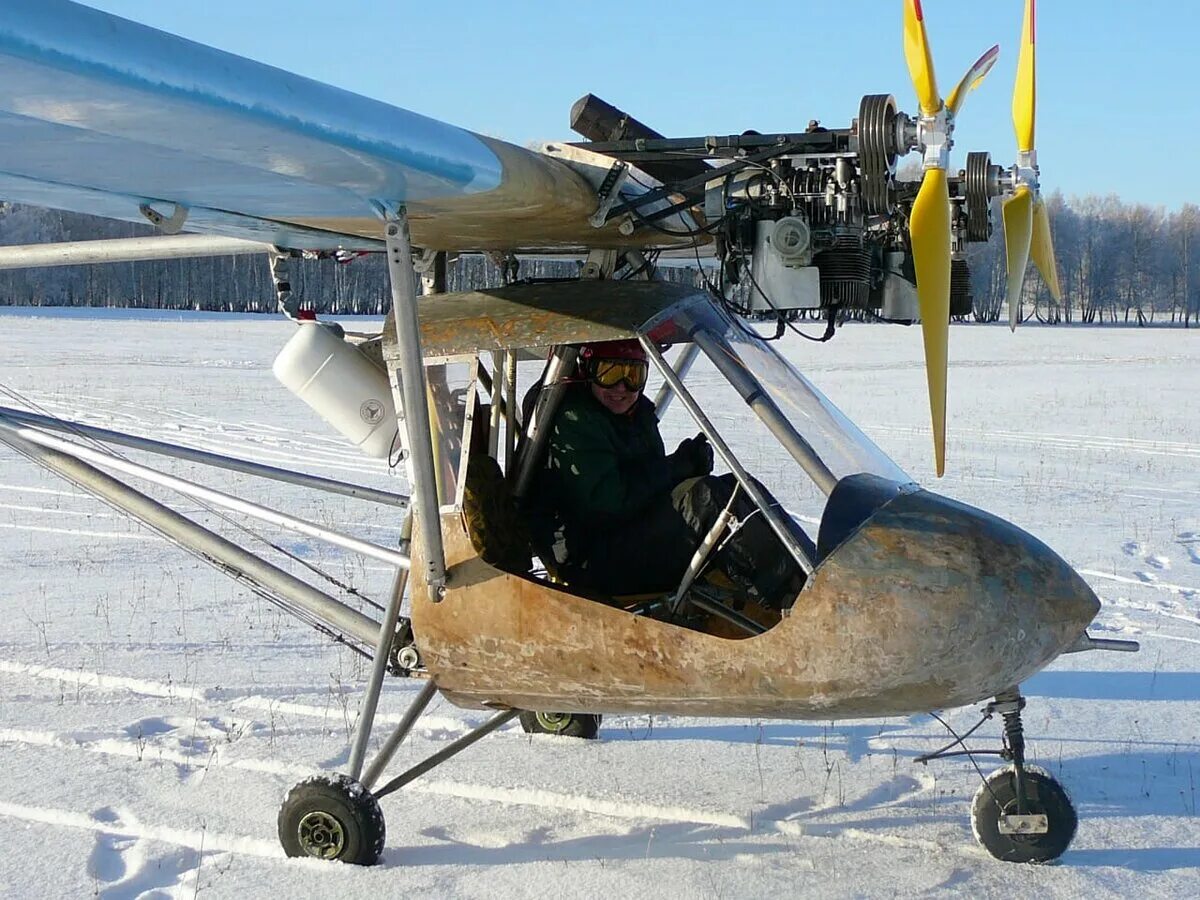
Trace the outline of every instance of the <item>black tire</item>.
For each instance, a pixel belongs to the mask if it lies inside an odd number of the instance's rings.
[[[525,732],[533,734],[541,733],[586,739],[597,739],[602,716],[598,715],[522,711],[519,716],[520,723]]]
[[[278,834],[285,853],[291,857],[311,857],[367,866],[378,861],[385,842],[385,819],[374,796],[358,782],[344,775],[323,775],[310,778],[294,786],[285,797],[278,814]]]
[[[1016,813],[1017,797],[1014,768],[1009,766],[990,774],[973,799],[971,816],[973,832],[980,844],[999,860],[1022,863],[1045,863],[1056,859],[1066,851],[1075,834],[1078,821],[1076,812],[1066,790],[1048,773],[1037,767],[1024,766],[1025,810],[1027,814],[1045,814],[1049,831],[1043,834],[1017,835],[999,833],[1000,815]]]

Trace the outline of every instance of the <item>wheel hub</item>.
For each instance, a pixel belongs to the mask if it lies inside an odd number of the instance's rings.
[[[336,859],[345,848],[346,838],[342,824],[334,817],[322,811],[314,811],[305,815],[299,822],[298,833],[300,844],[308,855],[323,859]]]
[[[569,725],[571,718],[570,714],[563,713],[543,712],[538,712],[536,715],[538,723],[541,727],[550,732],[559,732]]]

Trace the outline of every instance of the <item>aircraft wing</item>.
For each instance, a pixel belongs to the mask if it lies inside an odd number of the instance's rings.
[[[406,204],[415,244],[431,249],[547,249],[639,243],[618,233],[614,222],[599,230],[587,223],[597,204],[595,187],[606,171],[606,159],[563,161],[575,152],[552,144],[549,152],[535,152],[199,44],[66,0],[8,0],[0,17],[0,198],[145,223],[143,205],[189,229],[213,232],[304,249],[380,248],[383,210]],[[641,240],[662,246],[665,237],[658,233]]]

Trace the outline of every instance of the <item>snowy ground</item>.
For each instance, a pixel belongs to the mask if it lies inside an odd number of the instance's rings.
[[[0,710],[0,897],[590,896],[845,897],[895,895],[1184,897],[1200,894],[1200,671],[1200,348],[1194,331],[954,327],[948,476],[933,484],[918,331],[857,325],[823,346],[788,337],[783,350],[904,468],[927,485],[1011,519],[1057,548],[1091,583],[1105,604],[1093,634],[1141,640],[1141,654],[1089,653],[1064,657],[1026,685],[1030,754],[1070,789],[1082,818],[1075,844],[1056,866],[1031,867],[997,863],[973,842],[967,812],[979,778],[964,760],[916,766],[912,758],[945,742],[945,732],[930,716],[836,723],[611,717],[595,743],[528,736],[510,726],[383,802],[389,834],[381,866],[369,869],[284,859],[275,836],[275,811],[285,790],[306,774],[344,767],[365,670],[362,660],[291,620],[161,540],[8,451],[0,449]],[[286,466],[401,489],[400,480],[355,455],[273,381],[268,364],[291,326],[266,318],[41,317],[19,310],[0,313],[0,384],[55,414]],[[229,476],[222,486],[384,543],[394,541],[399,523],[388,510],[360,503],[304,498],[291,488]],[[484,718],[438,701],[400,752],[395,767],[433,752]],[[377,599],[389,579],[383,567],[292,537],[288,547]],[[418,685],[390,680],[380,720],[395,723]],[[947,713],[956,728],[974,722],[975,709]]]

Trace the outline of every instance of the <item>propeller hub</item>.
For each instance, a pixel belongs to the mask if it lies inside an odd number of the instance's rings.
[[[954,117],[944,105],[934,116],[920,116],[917,120],[917,144],[922,149],[923,159],[922,166],[924,170],[935,169],[947,170],[949,163],[949,152],[953,145],[952,135],[954,123]]]
[[[1026,160],[1022,159],[1002,176],[1002,182],[1008,182],[1004,186],[1009,193],[1015,192],[1018,187],[1025,187],[1030,189],[1036,197],[1040,194],[1039,170],[1036,165],[1026,165]],[[1021,154],[1023,158],[1027,154]]]

